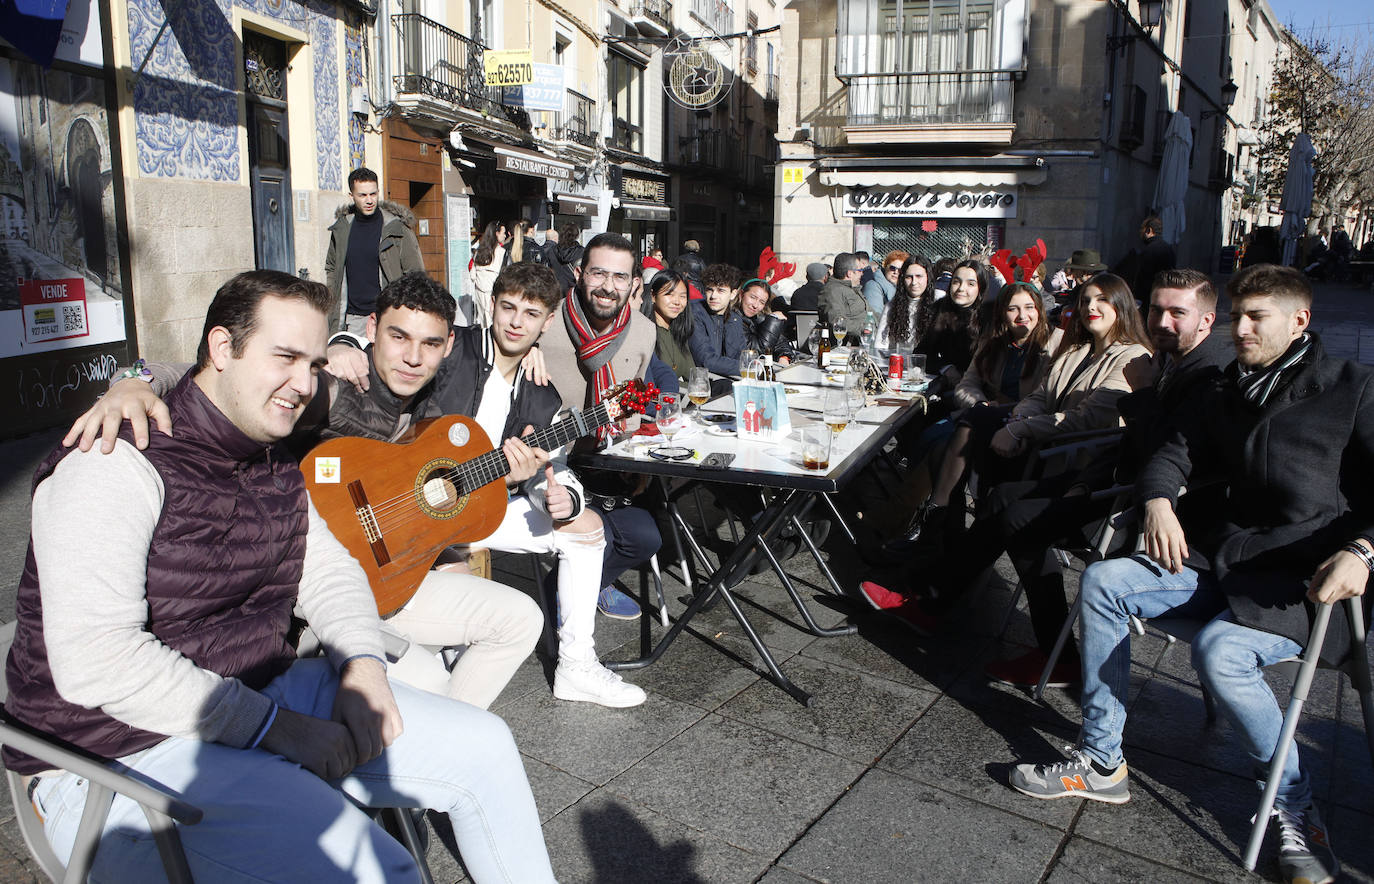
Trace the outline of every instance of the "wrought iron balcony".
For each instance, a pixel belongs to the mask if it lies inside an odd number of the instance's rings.
[[[733,12],[729,4],[720,0],[692,0],[691,13],[700,21],[713,29],[718,33],[728,33],[731,29],[733,18]]]
[[[651,30],[655,30],[662,36],[666,36],[671,32],[672,24],[672,3],[668,0],[633,0],[631,7],[631,16],[637,25],[647,25]]]
[[[849,75],[847,126],[888,126],[914,124],[1012,124],[1013,74],[1009,71],[980,70],[976,71],[893,74],[871,73]]]
[[[742,169],[743,153],[741,141],[733,133],[719,129],[705,129],[683,138],[680,147],[680,163],[684,166],[697,167],[723,174],[738,175]]]
[[[767,75],[766,89],[764,97],[766,101],[775,103],[779,101],[780,89],[780,76],[775,73]]]
[[[560,140],[571,141],[587,147],[595,146],[596,134],[594,128],[596,121],[596,102],[572,90],[568,90],[565,99],[565,110],[559,115],[554,131],[554,137]]]
[[[482,44],[419,14],[407,13],[391,15],[399,46],[397,65],[399,72],[392,78],[398,94],[421,94],[473,110],[495,113],[501,110],[499,89],[486,86],[483,60],[485,48]]]

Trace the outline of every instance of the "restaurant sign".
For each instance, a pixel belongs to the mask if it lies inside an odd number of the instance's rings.
[[[1017,214],[1017,192],[1015,188],[963,188],[929,187],[914,185],[904,188],[852,187],[845,198],[843,210],[845,216],[888,217],[924,217],[984,219],[989,218],[1014,218]]]

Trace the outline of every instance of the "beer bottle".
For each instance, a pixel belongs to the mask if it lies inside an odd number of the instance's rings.
[[[834,345],[831,333],[831,329],[828,321],[820,318],[819,323],[821,328],[820,337],[817,346],[817,364],[822,369],[828,368],[830,360],[830,354]]]

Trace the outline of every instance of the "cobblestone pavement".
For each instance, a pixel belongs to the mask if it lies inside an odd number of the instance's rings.
[[[531,659],[497,702],[523,750],[557,875],[563,882],[901,882],[921,880],[1037,881],[1246,880],[1238,861],[1257,796],[1244,755],[1226,724],[1207,725],[1187,650],[1150,635],[1133,641],[1133,681],[1125,745],[1132,769],[1132,801],[1119,807],[1076,801],[1036,802],[1005,786],[1007,764],[1017,758],[1044,758],[1074,740],[1079,718],[1074,695],[1051,690],[1043,704],[1016,690],[989,685],[981,673],[988,660],[1017,653],[1032,640],[1023,604],[999,638],[1014,579],[1004,561],[958,611],[946,634],[925,640],[841,601],[819,608],[824,626],[851,619],[857,635],[817,639],[800,630],[791,608],[775,578],[754,578],[742,588],[746,611],[787,672],[816,698],[807,709],[693,636],[683,636],[656,666],[628,677],[649,690],[649,701],[635,710],[612,710],[553,701],[541,662]],[[1318,674],[1298,738],[1348,879],[1374,879],[1374,777],[1355,693],[1330,672]],[[32,467],[58,434],[48,433],[0,444],[5,519],[0,520],[0,568],[10,575],[0,610],[11,611],[27,533],[27,487]],[[1315,326],[1335,354],[1374,364],[1374,295],[1351,288],[1323,287],[1318,295]],[[39,880],[11,818],[0,818],[0,881]],[[857,531],[897,521],[882,489],[873,484],[850,493],[843,504],[862,512]],[[596,636],[603,658],[624,658],[637,650],[640,625],[602,619]],[[753,660],[736,624],[721,607],[696,621],[698,632]],[[826,555],[846,583],[853,584],[865,569],[833,533]],[[437,837],[429,855],[438,881],[462,880],[461,868]],[[507,555],[496,559],[497,579],[527,587],[529,562]],[[795,558],[790,568],[804,593],[818,595],[817,568]],[[1270,843],[1258,872],[1272,881],[1278,873]],[[670,577],[666,594],[675,613],[682,587]]]

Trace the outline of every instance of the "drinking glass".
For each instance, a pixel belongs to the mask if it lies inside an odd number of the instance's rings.
[[[823,405],[823,421],[833,433],[838,434],[844,430],[850,419],[850,408],[849,399],[846,388],[841,386],[825,387]]]
[[[912,377],[917,383],[922,382],[925,376],[926,354],[920,353],[911,355],[907,363]]]
[[[688,385],[687,394],[692,404],[696,406],[694,410],[694,415],[699,422],[701,421],[700,408],[710,399],[710,382],[708,370],[704,367],[693,367]]]
[[[805,468],[811,470],[827,470],[829,466],[831,442],[831,431],[824,425],[811,425],[802,429],[802,463]]]
[[[845,341],[847,333],[847,321],[842,317],[837,317],[832,324],[832,328],[836,347],[842,346]]]
[[[683,414],[680,400],[675,396],[670,397],[664,396],[660,402],[656,424],[670,445],[674,436],[688,425],[688,421]]]
[[[741,379],[750,380],[755,380],[758,376],[758,367],[756,364],[759,358],[759,352],[753,349],[746,348],[740,351],[739,362],[739,375]]]

